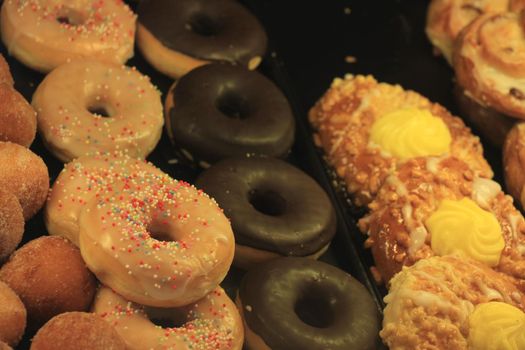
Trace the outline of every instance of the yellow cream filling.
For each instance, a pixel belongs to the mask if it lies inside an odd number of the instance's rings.
[[[370,133],[370,139],[371,143],[377,145],[382,150],[397,158],[406,159],[421,156],[438,156],[449,152],[452,139],[448,128],[441,118],[434,116],[427,110],[411,108],[394,111],[387,114],[378,119],[372,126]]]
[[[505,245],[500,224],[492,213],[482,209],[473,201],[467,198],[464,198],[458,201],[445,199],[441,202],[437,210],[426,220],[425,224],[431,235],[431,249],[438,255],[446,255],[461,252],[472,258],[489,266],[494,266],[498,265],[502,251]]]
[[[511,305],[500,302],[488,302],[476,306],[473,313],[469,316],[469,333],[468,342],[470,350],[520,350],[525,349],[525,313],[519,309]]]

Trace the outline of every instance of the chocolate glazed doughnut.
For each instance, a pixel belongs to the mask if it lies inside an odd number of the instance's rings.
[[[231,222],[235,236],[236,244],[234,263],[241,268],[248,268],[255,263],[283,256],[309,256],[315,258],[322,254],[335,234],[336,226],[335,212],[328,197],[318,184],[303,172],[283,161],[270,158],[254,157],[256,158],[238,158],[223,160],[202,173],[196,182],[196,186],[215,198]]]
[[[246,343],[251,350],[269,349],[276,350],[285,349],[334,350],[353,349],[366,350],[375,348],[379,327],[377,309],[371,297],[365,288],[348,274],[328,264],[303,258],[282,258],[260,265],[247,273],[241,282],[236,301],[244,320],[246,336]]]
[[[166,128],[172,140],[190,160],[198,159],[203,167],[223,158],[253,154],[282,157],[287,155],[294,141],[295,121],[287,100],[278,88],[269,80],[259,73],[226,64],[213,64],[200,67],[185,75],[173,85],[168,94],[165,105]]]
[[[255,69],[261,61],[267,47],[267,39],[264,29],[252,14],[236,1],[226,0],[143,0],[138,7],[138,17],[137,40],[140,49],[151,64],[160,71],[174,78],[180,77],[192,69],[204,64],[215,61],[224,61]]]

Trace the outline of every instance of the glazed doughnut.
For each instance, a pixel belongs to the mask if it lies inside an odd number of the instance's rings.
[[[82,60],[60,66],[46,76],[33,95],[32,104],[38,114],[38,128],[45,143],[55,156],[65,162],[80,156],[104,151],[125,150],[132,156],[145,158],[155,147],[161,135],[163,123],[162,105],[159,92],[150,82],[148,78],[132,68],[101,62]]]
[[[29,148],[35,137],[37,124],[36,113],[29,103],[10,85],[6,83],[0,83],[0,101],[3,101],[0,105],[0,141],[10,141]]]
[[[244,321],[246,336],[246,343],[249,349],[255,350],[268,349],[307,349],[311,350],[324,349],[375,349],[379,325],[377,308],[368,291],[356,280],[345,272],[325,263],[303,258],[280,258],[262,264],[247,272],[242,281],[238,293],[236,302]]]
[[[385,282],[406,265],[411,265],[417,261],[435,255],[444,255],[460,252],[500,271],[525,280],[525,221],[522,215],[513,205],[512,199],[501,191],[500,185],[489,179],[477,177],[466,163],[452,157],[436,158],[414,158],[401,165],[397,171],[389,176],[375,199],[370,205],[371,212],[359,222],[361,230],[369,235],[367,243],[371,248],[379,272]]]
[[[282,256],[309,256],[315,259],[326,250],[336,231],[336,219],[335,212],[327,195],[315,181],[303,172],[281,160],[269,158],[233,158],[220,161],[201,174],[196,182],[196,186],[202,189],[216,200],[226,215],[231,221],[236,243],[235,254],[235,266],[247,269],[257,263]]]
[[[113,193],[109,190],[87,204],[80,214],[78,225],[80,229],[79,241],[82,255],[87,265],[100,281],[131,301],[150,306],[173,307],[185,305],[194,302],[210,292],[223,280],[232,262],[235,248],[233,233],[229,222],[215,202],[202,192],[182,181],[176,181],[167,176],[149,175],[129,181],[129,189],[120,193]]]
[[[0,263],[7,259],[9,256],[16,248],[21,241],[24,231],[24,226],[25,224],[22,209],[16,196],[2,188],[0,191]]]
[[[119,0],[107,0],[103,1],[89,0],[70,1],[40,0],[21,1],[17,0],[5,0],[1,10],[1,31],[2,39],[10,54],[29,67],[42,72],[48,72],[58,66],[70,61],[88,57],[98,60],[116,63],[123,63],[133,56],[133,52],[136,17],[125,3]]]
[[[242,349],[244,335],[242,321],[234,304],[228,297],[222,288],[218,287],[197,302],[178,308],[156,308],[142,306],[128,301],[108,288],[101,287],[95,299],[93,311],[114,326],[130,350],[137,350],[150,349],[154,350],[171,349],[189,350],[193,349],[238,350]]]
[[[449,154],[465,161],[479,176],[492,177],[492,172],[482,153],[482,147],[478,138],[472,135],[470,131],[459,118],[453,116],[441,106],[412,91],[404,90],[398,85],[379,83],[370,76],[356,76],[348,75],[343,79],[335,79],[331,87],[309,112],[309,119],[316,131],[314,141],[325,150],[327,162],[334,168],[338,176],[345,181],[348,192],[353,196],[356,205],[363,206],[372,200],[389,173],[400,163],[417,156],[436,156]]]
[[[31,343],[31,350],[52,350],[56,349],[67,350],[79,350],[83,349],[98,350],[124,350],[128,349],[122,339],[113,327],[96,315],[91,313],[79,312],[66,312],[54,317],[45,324],[36,334]]]
[[[439,52],[445,57],[449,64],[452,64],[453,43],[460,31],[476,18],[482,14],[486,13],[505,12],[509,7],[509,0],[483,0],[479,1],[463,0],[432,0],[428,8],[426,26],[426,32],[429,39]]]
[[[155,174],[160,177],[164,174],[153,165],[141,159],[137,159],[126,156],[119,152],[114,152],[80,157],[67,164],[56,179],[50,191],[44,211],[44,220],[49,234],[66,237],[78,246],[79,242],[79,230],[78,221],[81,211],[92,199],[105,194],[109,191],[117,193],[130,189],[130,183],[146,176],[145,174]]]
[[[2,342],[5,342],[13,347],[16,346],[21,339],[24,333],[26,325],[26,309],[20,299],[10,287],[4,283],[0,281],[0,349],[2,349]]]
[[[515,13],[508,12],[496,14],[486,14],[479,17],[463,30],[456,43],[457,48],[454,55],[454,66],[458,84],[465,90],[469,97],[485,107],[489,107],[497,111],[516,118],[525,119],[525,85],[522,80],[525,75],[525,63],[519,59],[524,53],[524,41],[523,16]],[[499,40],[503,36],[506,40]]]
[[[525,136],[525,123],[516,123],[507,135],[503,149],[503,163],[506,188],[510,195],[520,204],[522,208],[525,208]]]
[[[46,199],[49,187],[49,177],[47,167],[41,158],[26,148],[17,144],[6,142],[0,142],[0,164],[9,164],[9,166],[0,167],[0,188],[7,189],[17,197],[23,211],[23,216],[26,221],[32,217],[43,205]]]
[[[380,335],[390,350],[418,349],[460,349],[483,350],[494,349],[517,350],[525,348],[525,341],[522,330],[525,326],[524,295],[515,285],[514,280],[472,260],[453,256],[445,256],[420,260],[412,267],[404,269],[391,280],[389,294],[384,298],[387,305],[384,311],[383,328]]]
[[[168,92],[165,105],[166,129],[173,142],[189,159],[206,166],[220,159],[236,156],[245,156],[249,154],[261,154],[277,157],[286,157],[294,141],[295,121],[287,99],[275,85],[261,74],[227,64],[211,64],[196,69],[179,79]]]
[[[96,288],[96,280],[86,267],[78,249],[69,241],[60,237],[43,236],[29,242],[17,250],[3,266],[0,270],[0,280],[9,285],[18,295],[25,305],[28,315],[28,323],[32,329],[37,329],[55,315],[69,311],[86,311],[91,304]]]
[[[238,64],[253,70],[259,65],[266,50],[267,38],[263,28],[255,17],[241,5],[235,1],[223,0],[210,1],[202,0],[146,0],[139,3],[138,9],[137,42],[140,50],[147,60],[159,71],[175,79],[180,77],[197,67],[215,61],[225,61],[234,64]]]

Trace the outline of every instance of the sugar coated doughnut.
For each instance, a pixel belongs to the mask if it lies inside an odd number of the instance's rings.
[[[45,324],[36,334],[32,341],[30,350],[53,350],[57,349],[66,350],[124,350],[128,349],[125,343],[112,326],[95,314],[82,312],[66,312],[54,317]]]
[[[45,202],[49,187],[49,177],[47,167],[41,158],[26,148],[17,144],[6,142],[0,142],[0,164],[9,164],[9,166],[4,166],[0,167],[0,187],[8,190],[18,198],[23,211],[24,219],[27,220],[33,216],[42,206]]]
[[[70,1],[36,0],[23,1],[19,0],[5,0],[1,10],[1,31],[2,39],[9,52],[25,65],[42,72],[47,72],[64,63],[86,57],[117,63],[123,63],[133,55],[133,50],[135,30],[135,16],[126,4],[120,0],[90,0]]]
[[[0,191],[0,263],[6,259],[16,248],[21,241],[24,231],[24,219],[22,209],[16,196],[2,188]]]
[[[261,74],[227,64],[210,64],[196,69],[181,78],[170,88],[165,104],[166,129],[175,146],[181,149],[182,153],[192,160],[204,166],[224,158],[252,154],[280,157],[287,156],[294,141],[295,121],[289,103],[281,91],[268,79]]]
[[[101,287],[95,299],[93,311],[114,326],[126,343],[130,350],[154,349],[203,350],[213,349],[218,350],[241,350],[243,343],[244,335],[242,321],[234,303],[230,300],[222,288],[218,287],[196,302],[179,308],[157,308],[141,306],[128,301],[108,288]]]
[[[153,165],[142,159],[131,158],[119,152],[112,152],[80,157],[66,164],[52,186],[44,211],[44,220],[49,234],[66,237],[78,246],[79,225],[78,220],[81,210],[94,198],[108,192],[120,193],[129,189],[131,183],[146,176],[146,174],[155,174],[162,176],[162,172]]]
[[[37,124],[35,111],[27,101],[11,86],[6,83],[0,83],[0,141],[10,141],[29,148],[35,137]]]
[[[263,28],[255,17],[236,1],[222,0],[209,1],[205,0],[148,0],[139,2],[138,13],[137,40],[139,48],[148,61],[158,70],[171,77],[177,78],[197,67],[213,61],[225,61],[254,69],[259,65],[266,50],[267,38]]]
[[[90,269],[95,273],[99,280],[129,300],[149,306],[170,307],[186,305],[199,299],[214,289],[224,279],[233,259],[235,245],[230,223],[216,203],[201,191],[183,181],[175,181],[168,176],[147,175],[130,181],[126,190],[119,192],[107,191],[88,203],[80,213],[79,222],[80,232],[79,239],[82,256]]]
[[[369,350],[376,349],[376,341],[379,328],[378,312],[375,303],[365,287],[349,275],[333,266],[318,261],[302,258],[280,258],[260,265],[248,271],[241,282],[236,301],[244,321],[247,347],[253,350],[284,349],[305,349],[314,350],[329,349],[338,350],[356,349]]]
[[[13,86],[14,85],[14,81],[12,76],[10,70],[9,66],[3,55],[0,54],[0,83],[5,83],[9,85],[9,86]]]
[[[11,287],[18,295],[23,302],[28,312],[28,323],[31,327],[36,329],[57,314],[69,311],[86,311],[91,304],[96,289],[96,280],[86,267],[78,249],[69,241],[61,237],[43,236],[26,244],[17,250],[3,266],[0,270],[0,279]]]
[[[20,299],[8,285],[0,281],[0,349],[3,349],[1,344],[4,342],[12,346],[16,346],[21,339],[24,333],[26,325],[26,308]]]
[[[163,123],[163,111],[159,92],[151,83],[148,78],[132,68],[101,62],[82,60],[63,65],[48,74],[34,93],[32,103],[38,115],[38,127],[45,143],[54,154],[63,161],[68,161],[74,158],[99,151],[127,150],[130,156],[146,157],[156,145],[161,135]]]
[[[2,341],[0,341],[0,350],[13,350],[13,348],[9,346],[9,345]]]
[[[213,165],[199,176],[195,184],[215,199],[224,210],[227,217],[231,220],[236,242],[235,264],[240,267],[247,268],[256,263],[282,256],[309,256],[315,259],[325,251],[336,231],[336,218],[334,209],[328,197],[321,187],[311,178],[300,170],[279,159],[257,157],[248,158],[232,158],[221,161]]]

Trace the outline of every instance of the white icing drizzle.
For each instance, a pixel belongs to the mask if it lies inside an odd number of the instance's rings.
[[[440,161],[444,158],[440,157],[428,157],[426,161],[426,169],[431,173],[435,175],[438,174],[439,170],[439,166],[438,168]]]
[[[490,179],[482,178],[478,177],[474,179],[472,189],[472,198],[481,208],[486,209],[490,209],[490,203],[501,191],[501,186],[496,182]]]
[[[386,183],[394,187],[395,191],[400,197],[404,197],[408,195],[408,191],[406,187],[403,182],[402,183],[398,177],[394,175],[390,175],[386,180]]]
[[[420,226],[410,231],[410,245],[408,251],[409,255],[413,255],[425,244],[428,233],[425,227],[424,226]]]
[[[521,215],[518,215],[510,213],[508,216],[508,219],[511,229],[512,236],[514,240],[517,240],[518,236],[518,223],[521,218]]]
[[[475,280],[475,282],[478,287],[483,294],[487,297],[489,301],[507,301],[499,291],[491,288],[489,287],[480,280],[478,279],[479,280]]]

